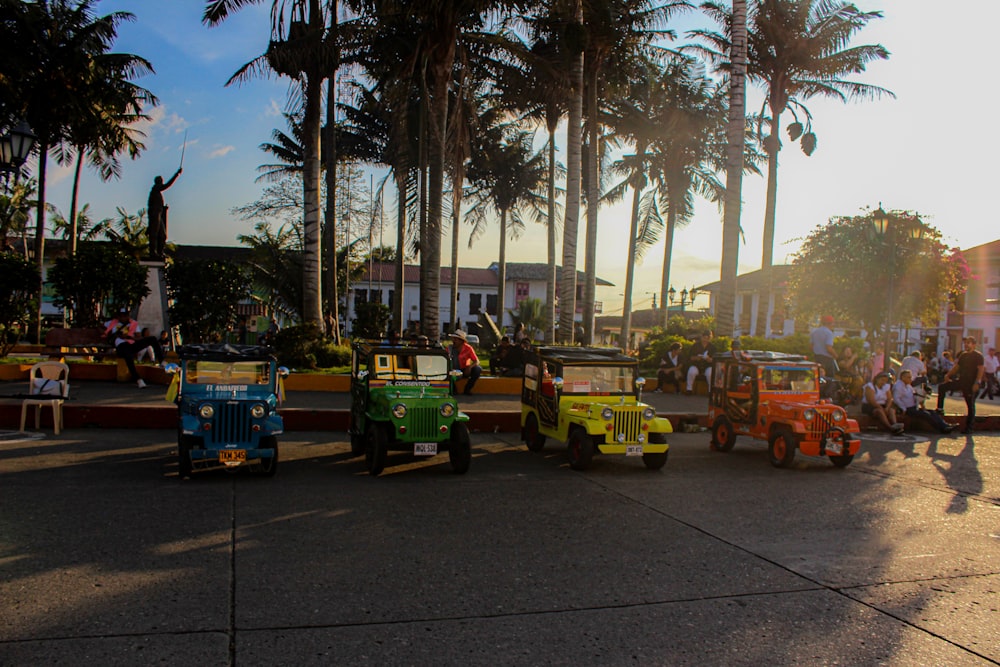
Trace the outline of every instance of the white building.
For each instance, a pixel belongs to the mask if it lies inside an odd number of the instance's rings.
[[[480,309],[497,319],[498,293],[498,266],[495,262],[488,268],[458,268],[458,280],[457,317],[460,327],[467,328],[468,322],[477,322]],[[507,263],[504,301],[507,312],[503,314],[503,325],[512,327],[514,323],[509,311],[517,309],[519,303],[529,297],[545,302],[547,265],[540,263]],[[348,332],[355,316],[355,303],[376,301],[392,308],[395,298],[394,282],[396,265],[389,263],[375,263],[370,267],[366,265],[363,277],[349,285],[347,309]],[[405,265],[403,294],[404,330],[414,329],[420,318],[419,304],[420,300],[419,265]],[[449,326],[452,319],[450,304],[451,267],[441,267],[440,286],[441,291],[439,319],[443,329]],[[582,321],[582,311],[580,307],[583,291],[584,274],[578,271],[576,321]],[[597,287],[614,287],[611,282],[598,278]],[[602,302],[596,302],[595,307],[596,315],[602,311]]]

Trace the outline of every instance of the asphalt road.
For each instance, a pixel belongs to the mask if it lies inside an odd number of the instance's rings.
[[[741,439],[730,454],[710,452],[707,433],[673,435],[670,461],[662,471],[648,472],[637,459],[601,457],[583,474],[567,468],[564,448],[551,442],[541,454],[528,453],[513,434],[474,434],[472,471],[453,476],[445,457],[419,461],[393,454],[383,477],[369,478],[341,433],[293,433],[283,439],[281,468],[275,479],[217,473],[184,482],[177,478],[172,431],[70,430],[55,438],[6,435],[0,446],[0,665],[541,665],[983,665],[1000,663],[1000,438],[992,436],[865,440],[862,453],[847,470],[800,456],[794,469],[776,470],[767,463],[764,445]]]

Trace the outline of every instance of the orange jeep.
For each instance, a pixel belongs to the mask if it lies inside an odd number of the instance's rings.
[[[797,449],[808,456],[827,456],[836,467],[844,467],[850,464],[860,447],[860,432],[856,420],[848,418],[844,409],[820,397],[817,365],[800,357],[766,352],[746,352],[739,358],[730,357],[716,360],[713,367],[709,400],[709,421],[712,425],[712,448],[727,453],[734,446],[737,434],[767,440],[770,462],[777,467],[787,467],[792,463]]]

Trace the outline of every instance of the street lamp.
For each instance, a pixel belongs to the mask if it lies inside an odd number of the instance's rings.
[[[26,122],[22,120],[6,134],[0,137],[0,168],[5,172],[13,172],[15,185],[19,177],[21,168],[25,163],[33,148],[37,138]]]
[[[677,291],[671,286],[667,292],[670,303],[679,305],[682,316],[687,305],[692,305],[697,295],[697,291],[693,287],[690,291],[684,287],[680,293],[680,299],[677,298]]]
[[[899,240],[906,238],[920,240],[924,235],[925,229],[918,219],[901,218],[885,212],[880,201],[878,209],[872,213],[872,224],[875,236],[889,252],[889,274],[887,311],[884,325],[883,344],[883,370],[888,370],[890,366],[890,331],[892,323],[892,316],[894,289],[894,283],[898,251],[905,250],[905,246],[899,246]]]

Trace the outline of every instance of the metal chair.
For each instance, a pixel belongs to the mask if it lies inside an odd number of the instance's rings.
[[[28,406],[35,406],[35,430],[39,429],[41,412],[41,408],[46,405],[50,406],[53,414],[54,431],[56,435],[60,434],[63,423],[62,406],[69,394],[69,385],[68,381],[69,369],[67,364],[56,361],[47,361],[34,364],[29,373],[29,392],[30,398],[23,399],[21,414],[20,431],[24,432]]]

